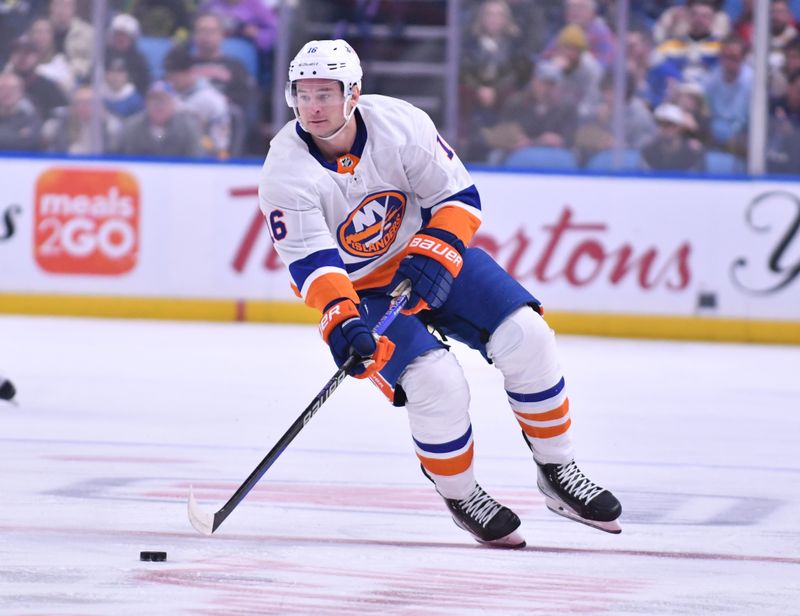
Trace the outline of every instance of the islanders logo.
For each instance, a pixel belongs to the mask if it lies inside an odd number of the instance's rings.
[[[348,254],[363,258],[373,258],[385,253],[395,240],[404,216],[407,199],[402,192],[390,190],[372,194],[364,199],[338,228],[338,239],[340,244]]]

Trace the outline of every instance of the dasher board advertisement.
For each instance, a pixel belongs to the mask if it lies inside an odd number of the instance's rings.
[[[472,244],[487,251],[553,312],[716,317],[800,322],[800,186],[790,182],[766,181],[592,177],[490,172],[472,172],[482,200],[484,222]],[[44,159],[4,159],[0,168],[0,311],[4,296],[32,294],[296,302],[287,271],[273,250],[268,229],[257,204],[258,165],[219,165]]]

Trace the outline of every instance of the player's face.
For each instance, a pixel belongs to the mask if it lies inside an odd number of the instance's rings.
[[[314,79],[304,79],[296,82],[297,108],[302,124],[309,133],[315,136],[326,136],[339,129],[344,121],[344,97],[340,82],[334,80]]]

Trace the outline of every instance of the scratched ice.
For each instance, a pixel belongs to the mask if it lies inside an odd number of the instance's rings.
[[[797,613],[800,596],[800,462],[796,451],[800,429],[800,347],[631,341],[561,336],[560,349],[570,391],[579,464],[593,477],[615,490],[624,504],[623,533],[614,537],[548,513],[535,487],[534,470],[503,396],[500,376],[477,357],[455,348],[471,382],[477,477],[490,492],[520,513],[529,548],[511,553],[481,548],[455,527],[416,464],[403,410],[388,406],[370,384],[348,379],[212,538],[196,534],[186,519],[186,496],[192,483],[202,506],[213,512],[226,501],[333,372],[332,364],[313,327],[0,317],[0,370],[16,381],[21,406],[1,405],[0,613],[4,615],[251,614],[716,614],[753,615]],[[166,563],[139,562],[141,550],[167,550]]]

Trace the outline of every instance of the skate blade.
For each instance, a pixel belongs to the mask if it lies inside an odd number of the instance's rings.
[[[617,520],[607,521],[602,521],[590,520],[582,517],[572,510],[553,498],[545,496],[546,505],[549,510],[568,519],[579,522],[596,529],[613,534],[620,534],[622,531],[621,527]]]
[[[490,541],[486,541],[474,536],[477,542],[488,547],[504,549],[520,549],[526,547],[526,541],[517,531],[513,531],[504,537]]]
[[[515,530],[503,537],[492,540],[484,540],[473,533],[470,529],[463,525],[454,516],[452,519],[456,526],[470,534],[478,543],[488,547],[506,549],[518,549],[526,547],[526,540]]]

